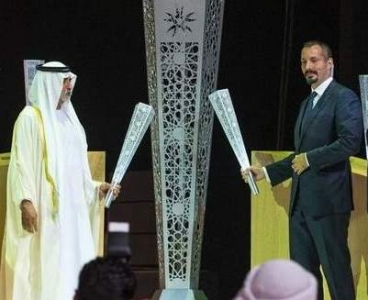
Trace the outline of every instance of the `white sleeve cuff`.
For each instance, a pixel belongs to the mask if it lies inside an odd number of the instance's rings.
[[[307,157],[307,153],[304,153],[306,163],[309,168],[310,165]]]
[[[262,167],[263,171],[265,175],[265,178],[268,183],[271,183],[271,181],[267,171],[266,167]]]

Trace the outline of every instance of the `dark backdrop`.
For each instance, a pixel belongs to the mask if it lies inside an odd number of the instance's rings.
[[[8,152],[10,148],[12,127],[16,117],[24,104],[23,59],[34,59],[59,60],[71,66],[78,77],[73,97],[73,103],[87,134],[90,150],[105,150],[107,154],[107,173],[111,173],[117,160],[124,135],[128,126],[135,103],[139,101],[148,103],[145,61],[142,5],[140,0],[73,0],[58,1],[54,0],[35,1],[3,0],[0,5],[0,152]],[[309,39],[322,39],[331,45],[335,55],[336,77],[359,93],[357,75],[368,72],[368,48],[367,39],[368,25],[366,0],[310,0],[259,1],[227,0],[225,8],[218,88],[229,88],[248,150],[275,150],[278,144],[281,150],[292,150],[292,131],[300,101],[309,91],[300,74],[300,49],[303,42]],[[218,122],[215,120],[202,261],[202,268],[215,274],[218,279],[219,299],[230,299],[239,287],[250,266],[250,207],[249,190],[240,177],[238,164]],[[150,139],[148,133],[129,167],[132,171],[152,169]],[[280,87],[286,87],[286,92],[280,94]],[[285,117],[279,119],[280,109]],[[285,65],[285,57],[291,60]]]

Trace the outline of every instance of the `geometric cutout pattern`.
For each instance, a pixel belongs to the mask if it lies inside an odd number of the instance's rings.
[[[164,193],[166,208],[166,222],[168,253],[168,272],[169,280],[180,279],[186,281],[188,263],[188,259],[191,254],[189,241],[192,235],[190,225],[192,217],[190,210],[194,197],[193,168],[196,164],[195,149],[196,145],[196,119],[198,72],[198,43],[184,42],[169,42],[160,44],[160,70],[161,74],[162,124],[161,131],[163,164],[165,187]]]

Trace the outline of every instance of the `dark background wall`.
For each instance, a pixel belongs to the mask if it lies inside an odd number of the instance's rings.
[[[47,0],[19,1],[1,0],[0,12],[0,152],[10,151],[12,126],[17,115],[24,105],[23,59],[34,59],[59,60],[71,66],[78,77],[73,97],[73,102],[82,123],[86,128],[90,150],[105,150],[107,154],[107,170],[109,175],[115,166],[134,105],[139,101],[148,103],[145,61],[142,4],[140,0],[85,0],[65,1]],[[258,1],[226,0],[218,88],[229,88],[248,150],[288,150],[292,149],[292,131],[299,103],[309,91],[300,74],[300,49],[303,42],[309,39],[321,39],[330,44],[334,52],[337,79],[359,92],[357,75],[368,72],[368,6],[365,0],[312,0]],[[230,299],[239,287],[250,266],[250,207],[249,190],[241,179],[237,162],[217,120],[214,125],[213,146],[209,181],[205,232],[202,259],[202,268],[215,274],[218,279],[219,299]],[[150,138],[147,134],[132,163],[130,170],[147,170],[152,168],[151,159]]]

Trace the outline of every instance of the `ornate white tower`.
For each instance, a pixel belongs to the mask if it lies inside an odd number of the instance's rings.
[[[152,148],[156,209],[157,235],[160,276],[160,289],[152,299],[206,299],[205,294],[198,289],[202,240],[204,221],[213,124],[213,110],[207,96],[216,89],[224,4],[224,0],[143,0],[149,96],[150,102],[156,113],[151,128]]]

